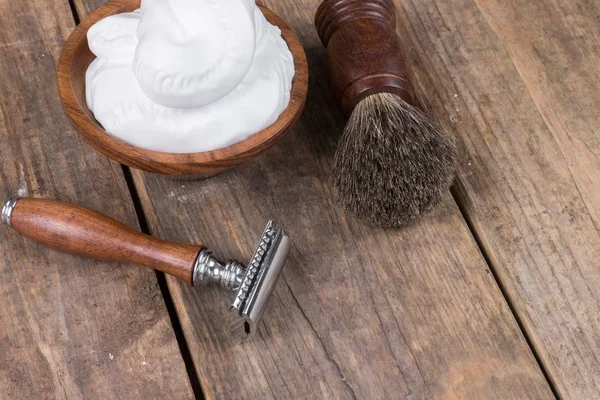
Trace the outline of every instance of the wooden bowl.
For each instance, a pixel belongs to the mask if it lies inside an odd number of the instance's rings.
[[[95,11],[77,26],[66,42],[60,56],[57,73],[59,93],[65,113],[73,126],[96,150],[108,157],[128,166],[151,172],[169,175],[184,175],[198,177],[207,177],[239,164],[249,161],[275,144],[290,130],[300,117],[306,100],[308,87],[308,66],[304,50],[298,38],[282,19],[265,7],[259,5],[267,20],[272,24],[278,26],[293,55],[295,67],[295,76],[292,86],[290,103],[274,124],[238,143],[212,151],[180,154],[154,151],[137,147],[107,133],[93,115],[87,106],[85,92],[85,75],[88,67],[95,57],[88,47],[87,31],[94,23],[107,16],[135,10],[140,7],[140,0],[113,0]]]

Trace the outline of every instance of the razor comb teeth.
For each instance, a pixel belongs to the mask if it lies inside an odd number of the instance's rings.
[[[230,327],[233,337],[245,341],[250,340],[256,332],[258,324],[262,318],[269,298],[274,289],[290,250],[291,242],[284,230],[276,223],[269,221],[260,239],[257,247],[249,263],[230,310]]]
[[[273,221],[269,221],[262,236],[257,249],[253,256],[253,257],[247,268],[247,271],[245,275],[239,291],[233,304],[234,307],[239,308],[242,303],[247,299],[248,293],[253,286],[255,279],[264,260],[265,254],[266,254],[275,234],[274,225]]]

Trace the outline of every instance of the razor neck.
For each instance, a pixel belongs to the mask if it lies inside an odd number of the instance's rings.
[[[234,260],[224,262],[215,257],[210,249],[205,248],[199,253],[195,263],[193,273],[193,285],[204,285],[210,283],[218,283],[223,287],[233,290],[238,289],[244,277],[246,270],[245,266],[241,262]]]

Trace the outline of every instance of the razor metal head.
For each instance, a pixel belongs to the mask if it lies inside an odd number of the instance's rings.
[[[269,221],[261,237],[256,250],[247,268],[230,310],[230,328],[234,338],[243,341],[249,341],[254,335],[265,310],[269,298],[275,287],[278,278],[282,270],[290,250],[291,242],[285,231],[274,222]]]

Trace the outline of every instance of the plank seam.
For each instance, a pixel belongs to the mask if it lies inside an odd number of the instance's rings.
[[[71,10],[71,13],[75,22],[76,25],[79,25],[80,21],[79,14],[75,5],[74,0],[68,0],[69,6]]]
[[[205,396],[200,382],[198,373],[195,367],[189,346],[185,338],[179,317],[167,284],[165,273],[155,270],[155,273],[162,297],[169,316],[172,329],[175,335],[176,339],[194,395],[199,400],[204,400]],[[146,216],[143,209],[139,195],[136,188],[130,168],[121,164],[124,177],[135,209],[141,232],[151,235]]]
[[[466,209],[463,198],[460,194],[460,190],[456,186],[461,184],[455,181],[451,189],[452,196],[475,242],[481,253],[490,272],[508,306],[511,313],[516,322],[519,329],[522,334],[536,361],[553,394],[556,399],[562,399],[559,393],[555,383],[539,355],[537,350],[526,329],[502,281],[496,271],[489,255],[473,222]]]

